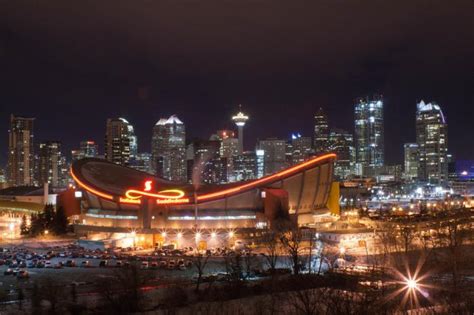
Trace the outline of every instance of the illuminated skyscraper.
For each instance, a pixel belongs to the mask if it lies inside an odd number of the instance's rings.
[[[349,175],[354,174],[355,155],[355,151],[352,134],[343,130],[335,129],[330,132],[329,139],[329,150],[337,154],[337,159],[335,163],[334,173],[338,179],[346,179]]]
[[[220,142],[217,140],[195,140],[188,148],[188,154],[192,156],[192,162],[188,163],[188,167],[192,167],[192,170],[188,169],[188,181],[193,182],[198,181],[199,183],[216,184],[227,181],[227,178],[225,168],[225,163],[226,159],[220,157]]]
[[[298,133],[296,134],[292,134],[292,140],[291,138],[292,148],[292,164],[297,164],[302,162],[306,160],[312,156],[313,152],[311,142],[312,142],[310,137],[306,137],[300,136],[302,135]]]
[[[155,174],[164,178],[175,181],[180,181],[185,182],[187,179],[186,146],[185,139],[185,125],[175,114],[166,119],[162,118],[157,122],[153,128],[152,143],[152,164]]]
[[[61,142],[57,141],[47,141],[39,143],[38,166],[38,184],[42,185],[46,183],[56,187],[62,187],[66,186],[67,169],[65,166],[66,163],[65,158],[62,154],[61,149]]]
[[[10,117],[9,142],[8,161],[7,170],[8,184],[11,186],[16,186],[33,185],[34,163],[34,136],[33,132],[34,122],[34,118],[18,117],[12,114]]]
[[[268,139],[259,141],[259,149],[264,151],[264,175],[269,175],[277,172],[287,167],[286,158],[286,141],[281,139],[272,138]]]
[[[132,160],[137,158],[138,152],[138,140],[136,135],[134,131],[134,127],[129,123],[127,128],[128,128],[129,139],[130,147],[130,159]]]
[[[384,165],[384,131],[383,100],[382,96],[376,96],[370,100],[368,97],[358,99],[355,106],[355,133],[356,159],[357,163],[361,165],[362,168],[370,167],[371,168]]]
[[[417,143],[408,143],[404,144],[404,175],[405,179],[410,180],[414,180],[418,178],[419,160],[419,147]]]
[[[422,101],[417,104],[416,127],[416,137],[419,148],[419,159],[418,178],[422,181],[437,184],[442,184],[447,180],[448,168],[447,154],[448,148],[448,128],[445,117],[439,105],[435,103],[430,103],[426,104]]]
[[[128,121],[123,118],[117,118],[111,119],[107,119],[107,123],[105,141],[105,158],[110,161],[117,164],[125,166],[129,165],[130,159],[130,140],[131,138],[129,130],[130,125]]]
[[[244,114],[241,110],[241,105],[239,105],[239,111],[236,115],[232,117],[233,122],[234,121],[238,128],[238,139],[239,141],[238,154],[241,155],[243,151],[243,128],[248,120],[249,118],[248,116]]]
[[[242,181],[249,180],[257,178],[257,157],[255,151],[247,151],[242,154],[235,157],[234,162],[233,177],[233,181]]]
[[[319,109],[314,117],[315,118],[314,135],[314,148],[316,155],[328,151],[329,129],[328,120],[326,115],[322,108]]]

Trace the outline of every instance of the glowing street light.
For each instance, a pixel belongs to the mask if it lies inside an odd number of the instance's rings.
[[[339,248],[339,250],[341,255],[344,255],[346,251],[346,248],[342,246]]]
[[[182,233],[180,232],[177,233],[177,238],[182,238]]]
[[[46,235],[50,234],[49,233],[49,230],[45,230],[44,233]]]
[[[406,287],[411,290],[419,289],[418,288],[418,284],[416,280],[414,279],[407,279],[406,282]]]
[[[233,231],[229,231],[228,236],[230,237],[228,238],[233,238],[234,236],[234,232]]]
[[[212,232],[211,234],[211,238],[215,239],[217,235],[216,232]]]
[[[166,238],[167,234],[166,232],[162,232],[161,235],[163,238]]]

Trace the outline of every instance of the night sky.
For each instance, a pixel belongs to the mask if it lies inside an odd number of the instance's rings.
[[[385,135],[387,163],[401,163],[403,143],[415,141],[415,103],[420,100],[439,102],[449,123],[449,150],[458,159],[474,159],[474,5],[473,1],[338,1],[221,0],[217,1],[146,0],[122,1],[40,1],[0,1],[0,163],[6,162],[9,113],[13,113],[36,117],[35,140],[62,140],[70,159],[70,150],[86,139],[98,141],[102,153],[106,118],[124,116],[134,125],[139,141],[139,151],[150,151],[151,129],[158,119],[175,113],[186,123],[187,137],[207,137],[218,128],[233,127],[230,117],[240,103],[251,118],[245,129],[245,149],[252,149],[256,140],[272,136],[285,137],[296,131],[308,136],[312,135],[314,112],[321,106],[328,112],[330,126],[353,131],[353,105],[355,97],[379,93],[385,96]]]

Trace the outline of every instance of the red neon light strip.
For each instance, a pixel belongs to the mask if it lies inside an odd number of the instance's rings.
[[[113,200],[113,196],[105,193],[103,193],[95,189],[90,187],[78,179],[75,175],[72,169],[72,167],[70,171],[70,172],[73,178],[79,185],[80,186],[86,190],[94,194],[106,199]]]
[[[336,154],[331,153],[313,159],[290,168],[286,170],[280,172],[260,179],[240,186],[213,193],[205,194],[197,197],[198,201],[210,199],[226,195],[232,193],[247,189],[252,188],[261,184],[263,184],[272,180],[295,172],[301,169],[326,159],[332,158],[336,158]]]
[[[260,179],[243,185],[221,191],[197,196],[198,201],[211,199],[247,189],[249,189],[281,177],[295,172],[299,170],[326,159],[338,157],[334,153],[330,153],[313,159],[290,168],[286,170],[280,172]],[[71,168],[70,172],[73,178],[81,187],[90,192],[101,197],[109,200],[113,200],[113,196],[99,191],[85,184],[77,178]]]

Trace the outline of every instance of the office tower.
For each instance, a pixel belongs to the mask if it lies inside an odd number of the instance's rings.
[[[417,143],[405,143],[404,146],[404,178],[407,180],[416,180],[418,176],[419,160],[419,147]]]
[[[328,151],[329,132],[329,128],[327,116],[321,107],[317,112],[314,117],[315,118],[314,135],[314,149],[316,154],[324,153]]]
[[[90,158],[97,157],[98,155],[98,145],[93,141],[88,140],[86,141],[81,141],[80,144],[80,148],[75,150],[72,150],[71,153],[72,157],[72,161],[74,161],[85,158]]]
[[[61,142],[57,141],[44,141],[39,144],[38,157],[38,184],[42,185],[46,183],[56,187],[64,187],[66,184],[66,178],[67,170],[65,157],[62,155],[61,148]]]
[[[256,178],[260,178],[264,176],[264,170],[265,172],[264,166],[265,166],[264,162],[265,158],[265,154],[264,150],[260,150],[258,148],[255,152],[256,160]]]
[[[383,100],[382,96],[376,96],[371,99],[369,97],[357,99],[355,107],[355,135],[356,157],[356,161],[360,164],[362,168],[368,168],[380,166],[383,166],[384,162],[384,135],[383,112]]]
[[[6,171],[4,169],[0,169],[0,189],[8,188],[7,187],[8,185],[6,175]]]
[[[297,164],[303,162],[309,158],[313,155],[312,144],[311,137],[306,137],[300,136],[302,135],[298,133],[296,134],[292,134],[291,140],[292,146],[292,164]]]
[[[105,157],[107,160],[120,165],[127,166],[130,161],[130,143],[129,122],[122,118],[108,118],[107,121],[105,141]]]
[[[134,127],[130,124],[128,124],[129,145],[130,147],[130,159],[132,160],[137,158],[138,150],[138,140],[136,135],[134,131]]]
[[[15,116],[11,114],[10,118],[9,141],[9,145],[7,171],[8,182],[9,186],[16,186],[33,185],[34,165],[34,135],[33,131],[34,125],[34,118],[30,118]]]
[[[236,115],[232,117],[232,119],[237,126],[238,128],[238,145],[239,143],[238,150],[238,154],[241,155],[243,151],[243,129],[245,125],[249,118],[248,116],[244,114],[241,110],[241,105],[239,105],[239,111]]]
[[[186,181],[187,177],[187,171],[185,135],[185,125],[175,114],[166,119],[162,118],[157,122],[153,128],[152,143],[152,166],[155,174],[166,179],[176,181]]]
[[[225,166],[225,161],[220,156],[220,142],[217,140],[196,140],[189,146],[187,155],[191,154],[190,150],[193,150],[192,163],[188,162],[188,167],[192,165],[192,172],[188,172],[188,181],[195,183],[218,184],[227,180],[224,170]]]
[[[152,157],[151,153],[143,152],[141,153],[137,153],[136,157],[134,159],[130,160],[130,167],[140,171],[148,173],[153,174],[151,162],[152,162]]]
[[[422,181],[435,184],[443,184],[447,179],[447,173],[448,163],[447,159],[448,143],[448,127],[443,113],[439,105],[435,103],[430,103],[426,104],[422,101],[417,104],[416,125],[416,137],[419,148],[419,157],[418,178]]]
[[[286,158],[286,141],[281,139],[270,138],[268,139],[259,141],[258,148],[264,151],[264,175],[269,175],[277,172],[287,167]]]
[[[337,154],[337,159],[334,166],[334,172],[336,177],[340,180],[346,179],[350,175],[354,174],[355,150],[353,140],[353,135],[345,130],[335,129],[330,132],[329,139],[329,150]]]
[[[241,154],[235,157],[234,160],[233,177],[233,181],[244,181],[253,179],[257,178],[257,159],[256,152],[252,151],[248,151]]]
[[[222,182],[232,181],[233,167],[233,157],[238,155],[239,142],[235,135],[234,131],[230,130],[222,129],[224,130],[218,130],[217,133],[211,136],[209,140],[216,140],[220,142],[220,155],[223,169],[222,171],[221,178]]]

